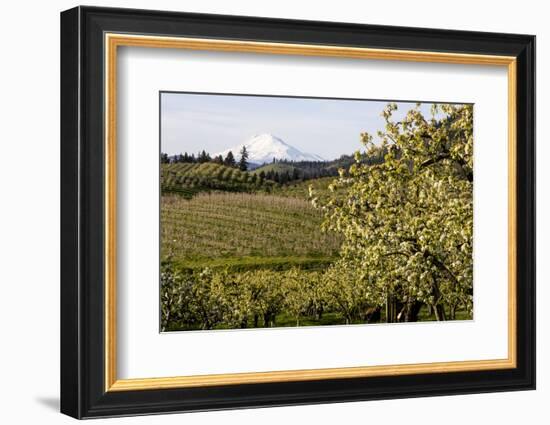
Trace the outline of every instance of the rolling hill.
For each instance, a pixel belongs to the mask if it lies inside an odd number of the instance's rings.
[[[250,192],[258,190],[269,190],[274,183],[270,181],[264,181],[257,176],[234,168],[210,162],[206,163],[183,163],[161,164],[161,189],[162,193],[176,193],[189,198],[198,193],[203,192],[216,191],[239,192]]]
[[[176,263],[185,268],[204,267],[254,268],[265,267],[280,269],[296,265],[306,268],[325,266],[337,256],[342,241],[338,235],[330,233],[323,233],[320,229],[323,214],[304,199],[263,194],[237,193],[201,193],[188,200],[180,196],[164,195],[161,202],[162,242],[162,257]]]

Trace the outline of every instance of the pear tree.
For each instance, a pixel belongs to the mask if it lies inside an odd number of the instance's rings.
[[[377,141],[372,134],[363,133],[361,137],[366,152],[356,152],[355,163],[347,170],[340,170],[339,176],[330,187],[329,195],[325,197],[312,193],[313,204],[324,211],[324,229],[335,231],[344,236],[340,261],[360,272],[360,281],[367,286],[368,302],[384,308],[387,321],[416,321],[423,305],[438,320],[455,319],[457,309],[465,310],[471,315],[473,303],[473,107],[469,105],[433,105],[431,117],[426,118],[420,110],[420,105],[406,113],[400,121],[394,119],[397,104],[389,104],[384,110],[385,129],[377,134]],[[371,164],[364,159],[381,152],[385,153],[383,163]]]

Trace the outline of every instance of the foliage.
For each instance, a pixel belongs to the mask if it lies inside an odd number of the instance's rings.
[[[243,145],[242,150],[241,148],[240,154],[241,156],[238,164],[238,168],[242,171],[247,171],[248,167],[248,161],[247,163],[248,157],[248,153],[246,148],[247,147]]]
[[[228,166],[229,167],[235,167],[236,165],[236,161],[232,152],[233,151],[229,151],[224,160],[224,165]]]
[[[263,269],[234,273],[226,270],[216,271],[209,269],[180,271],[170,263],[164,263],[161,275],[161,330],[242,328],[283,326],[299,326],[302,321],[320,324],[324,314],[332,318],[324,324],[359,322],[362,318],[360,306],[366,305],[363,298],[354,298],[349,301],[349,310],[344,315],[340,306],[343,298],[342,294],[331,286],[324,283],[324,273],[293,268],[283,271]],[[278,320],[287,317],[292,319],[284,324]],[[350,286],[347,291],[356,290]]]
[[[383,113],[386,122],[385,131],[377,134],[386,153],[383,164],[366,164],[361,154],[357,153],[355,163],[347,170],[341,170],[339,178],[334,181],[329,195],[321,196],[312,193],[314,204],[322,209],[325,215],[324,228],[339,232],[344,238],[341,254],[343,263],[360,270],[361,280],[369,283],[367,297],[374,304],[385,307],[388,321],[415,320],[420,306],[425,303],[432,309],[437,320],[454,319],[456,310],[463,307],[472,312],[473,302],[473,264],[472,251],[473,217],[473,109],[471,105],[446,105],[434,106],[431,118],[426,119],[418,108],[410,110],[400,122],[393,121],[393,113],[398,107],[390,103]],[[373,136],[366,133],[361,136],[368,155],[376,149]]]
[[[371,309],[369,287],[362,276],[358,273],[356,268],[350,266],[350,264],[342,261],[335,262],[324,274],[322,281],[322,290],[330,302],[327,307],[332,311],[338,311],[345,319],[347,324],[360,320],[368,322],[371,314],[375,311]]]

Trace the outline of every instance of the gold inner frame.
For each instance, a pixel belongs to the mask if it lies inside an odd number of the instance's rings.
[[[105,39],[105,191],[105,391],[123,391],[259,383],[416,374],[421,373],[443,373],[465,371],[477,371],[515,368],[517,363],[516,350],[517,325],[516,318],[516,254],[517,250],[516,217],[516,57],[502,56],[345,47],[335,46],[279,43],[134,35],[107,33]],[[508,76],[508,358],[501,359],[353,367],[277,371],[128,379],[118,379],[116,369],[117,356],[116,293],[116,198],[116,183],[117,50],[119,46],[241,52],[290,55],[335,57],[364,59],[502,66],[507,68]]]

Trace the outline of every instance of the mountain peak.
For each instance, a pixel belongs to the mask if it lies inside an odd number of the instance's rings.
[[[240,152],[245,145],[249,156],[248,161],[259,165],[273,161],[274,158],[278,160],[303,161],[323,161],[324,159],[317,155],[302,152],[285,142],[281,138],[269,133],[260,133],[253,136],[246,141],[234,147],[218,153],[216,155],[221,155],[225,157],[229,151],[232,151],[238,161],[240,157]]]

